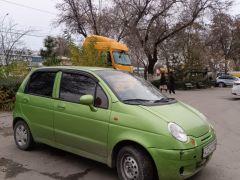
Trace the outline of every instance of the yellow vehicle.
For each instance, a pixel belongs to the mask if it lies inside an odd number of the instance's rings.
[[[118,42],[113,39],[101,36],[93,35],[86,38],[83,44],[83,47],[85,47],[89,45],[90,43],[94,43],[95,48],[98,52],[98,56],[100,57],[104,55],[107,55],[107,62],[109,66],[111,66],[116,69],[133,73],[133,66],[131,65],[131,61],[128,54],[129,49],[128,48],[126,45]]]

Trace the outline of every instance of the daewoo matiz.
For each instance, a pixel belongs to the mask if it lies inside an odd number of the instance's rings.
[[[17,92],[13,124],[15,142],[19,149],[24,150],[28,150],[37,142],[44,143],[54,147],[86,157],[106,164],[110,167],[116,167],[118,173],[119,179],[126,180],[150,180],[156,177],[162,180],[179,179],[187,178],[193,175],[206,165],[216,148],[216,136],[213,128],[208,122],[205,116],[193,108],[181,102],[163,95],[147,81],[124,72],[111,69],[79,67],[52,67],[33,70],[25,79]]]

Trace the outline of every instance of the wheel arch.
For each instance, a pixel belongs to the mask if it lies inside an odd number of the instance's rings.
[[[150,153],[147,149],[146,147],[145,147],[141,144],[135,141],[129,140],[123,140],[121,141],[120,141],[116,144],[115,145],[113,148],[111,153],[109,166],[113,168],[117,167],[116,166],[116,163],[117,155],[121,148],[125,147],[126,146],[132,146],[140,148],[147,154],[151,161],[154,169],[153,168],[155,178],[158,179],[158,177],[157,168],[154,160]]]
[[[12,124],[13,129],[15,125],[18,121],[23,121],[27,124],[31,131],[30,125],[28,121],[21,117],[14,117]]]

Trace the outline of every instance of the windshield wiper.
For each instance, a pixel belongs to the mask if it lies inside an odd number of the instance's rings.
[[[166,102],[167,102],[175,100],[175,98],[162,98],[158,100],[153,101],[155,102],[153,103]]]
[[[127,104],[137,105],[140,105],[147,102],[150,102],[152,100],[140,99],[127,99],[122,101]]]
[[[132,102],[130,101],[135,102],[139,102],[137,101],[143,102],[147,102],[152,100],[140,99],[125,99],[127,100],[123,100],[123,102]]]

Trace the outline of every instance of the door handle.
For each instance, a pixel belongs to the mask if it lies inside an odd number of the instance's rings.
[[[59,104],[56,106],[60,109],[65,109],[65,105],[63,104]]]
[[[29,98],[28,97],[24,97],[23,100],[24,103],[28,103],[29,102]]]

